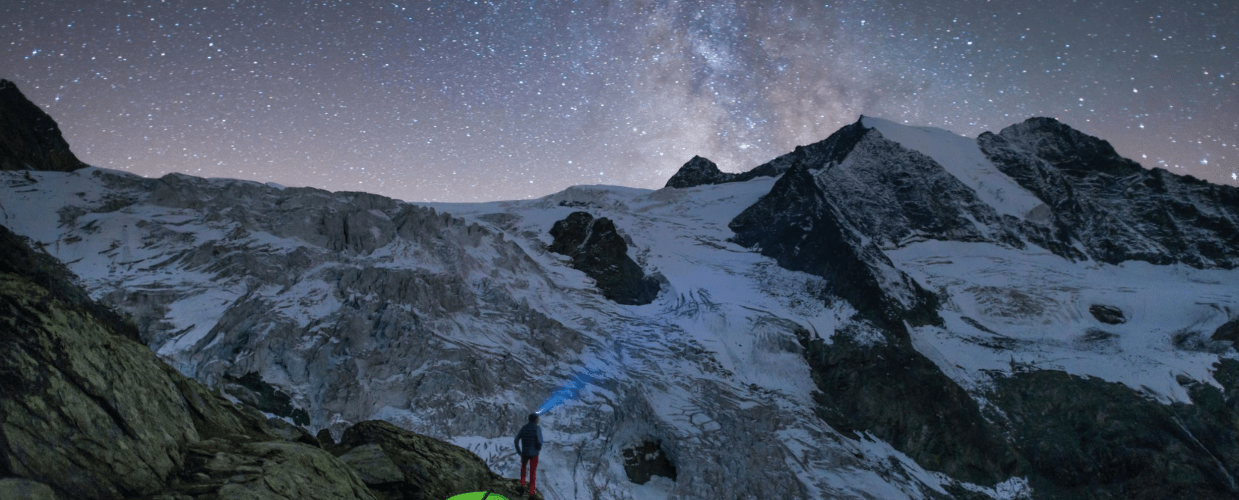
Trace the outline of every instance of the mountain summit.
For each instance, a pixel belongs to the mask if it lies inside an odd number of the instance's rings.
[[[12,81],[0,79],[0,170],[35,170],[72,171],[86,166],[72,152],[60,132],[58,124],[46,113],[24,96]]]

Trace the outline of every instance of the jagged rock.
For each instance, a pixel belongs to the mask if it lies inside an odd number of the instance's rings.
[[[596,219],[587,212],[574,212],[564,219],[555,223],[550,232],[554,240],[549,250],[572,257],[572,266],[594,279],[598,287],[607,298],[621,304],[632,305],[650,304],[657,295],[661,285],[651,277],[646,277],[644,271],[627,254],[627,244],[617,232],[613,222],[605,217]]]
[[[0,499],[9,500],[58,500],[51,487],[45,484],[25,479],[11,478],[0,479]]]
[[[646,441],[640,445],[622,450],[625,471],[630,481],[639,484],[645,484],[655,475],[669,478],[674,481],[677,477],[675,466],[663,451],[659,443]]]
[[[1089,312],[1099,321],[1106,324],[1115,325],[1124,323],[1126,320],[1122,310],[1114,306],[1094,304],[1089,307]]]
[[[1145,170],[1134,161],[1121,157],[1107,141],[1083,133],[1052,118],[1042,117],[1034,117],[1004,129],[998,134],[1016,146],[1051,163],[1057,168],[1070,174],[1083,176],[1093,172],[1116,176],[1126,176]]]
[[[336,450],[336,455],[357,467],[372,468],[362,475],[380,499],[445,499],[457,494],[474,491],[486,491],[503,495],[508,498],[523,498],[527,496],[527,488],[521,488],[517,480],[502,478],[490,471],[486,464],[468,450],[402,429],[384,421],[365,421],[346,430]],[[543,497],[540,493],[532,498]]]
[[[86,167],[70,150],[56,123],[50,116],[24,96],[12,81],[0,79],[0,170],[36,170],[71,171]]]
[[[1196,267],[1218,267],[1229,269],[1239,266],[1239,225],[1239,188],[1208,183],[1189,176],[1180,176],[1161,169],[1145,170],[1133,161],[1120,157],[1106,141],[1088,136],[1050,118],[1034,118],[1006,128],[998,134],[984,133],[976,139],[981,149],[995,166],[1054,209],[1049,217],[1050,229],[1038,244],[1067,257],[1072,241],[1080,242],[1089,258],[1113,264],[1129,260],[1139,260],[1159,264],[1180,262]]]
[[[336,444],[334,439],[329,429],[324,428],[319,430],[315,437],[320,442],[321,446],[327,449],[332,449]]]
[[[797,164],[807,164],[824,165],[840,162],[850,151],[856,142],[869,130],[858,121],[842,128],[826,140],[807,146],[798,146],[791,152],[743,173],[722,173],[713,162],[700,156],[695,156],[683,165],[668,181],[664,187],[683,188],[705,185],[747,181],[759,177],[776,177],[785,173]]]
[[[324,444],[314,435],[301,426],[291,424],[280,418],[274,417],[266,419],[268,433],[273,436],[286,441],[296,442],[319,448],[324,447]]]
[[[704,185],[747,181],[759,177],[775,177],[785,172],[789,166],[788,162],[778,160],[764,164],[753,169],[742,173],[726,173],[721,171],[715,163],[703,157],[695,156],[679,169],[668,181],[664,187],[677,188],[686,188]],[[796,151],[801,151],[799,146]]]

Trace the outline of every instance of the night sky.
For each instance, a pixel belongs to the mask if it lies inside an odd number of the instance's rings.
[[[947,129],[971,137],[1037,116],[1050,116],[1114,144],[1120,153],[1144,164],[1221,183],[1239,183],[1239,1],[817,1],[564,0],[408,2],[3,0],[0,4],[0,72],[59,122],[75,153],[87,163],[153,177],[173,172],[377,193],[411,201],[476,201],[538,197],[581,183],[658,188],[695,153],[715,160],[724,171],[742,171],[828,135],[862,114]]]

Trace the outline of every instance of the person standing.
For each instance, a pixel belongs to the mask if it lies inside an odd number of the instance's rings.
[[[536,413],[528,415],[528,423],[521,428],[513,441],[517,452],[521,458],[521,472],[520,483],[522,487],[526,485],[525,477],[528,464],[528,487],[530,496],[535,495],[536,472],[540,450],[543,444],[541,429],[538,425],[539,417]]]

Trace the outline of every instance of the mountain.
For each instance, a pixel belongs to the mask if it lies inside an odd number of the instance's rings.
[[[70,151],[68,143],[63,139],[57,123],[48,115],[23,95],[14,83],[0,78],[0,171],[28,170],[72,171],[86,166]]]
[[[349,426],[375,419],[466,447],[504,477],[517,476],[510,440],[530,410],[543,409],[544,448],[538,483],[548,498],[1101,498],[1234,497],[1239,463],[1236,333],[1239,313],[1236,189],[1142,167],[1118,157],[1107,144],[1050,119],[1034,119],[976,139],[865,117],[829,136],[742,174],[726,174],[697,157],[662,190],[580,185],[538,200],[473,204],[411,204],[374,195],[172,175],[152,180],[105,169],[0,173],[0,221],[67,264],[95,298],[132,316],[142,341],[180,372],[322,438],[349,440]],[[614,290],[637,290],[642,300],[619,299]],[[606,284],[622,267],[623,287]]]

